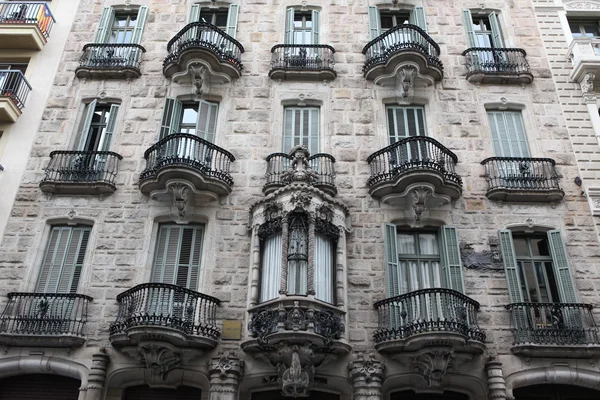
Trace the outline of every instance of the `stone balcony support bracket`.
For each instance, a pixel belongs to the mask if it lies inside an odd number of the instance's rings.
[[[208,367],[210,382],[210,391],[209,400],[235,400],[237,397],[238,386],[243,376],[244,366],[244,361],[231,355],[227,352],[224,353],[218,357],[210,359]]]
[[[369,353],[366,357],[363,353],[358,353],[357,360],[349,363],[349,375],[351,383],[353,387],[354,397],[355,400],[375,400],[383,398],[381,392],[384,375],[385,364],[374,357],[373,353]]]

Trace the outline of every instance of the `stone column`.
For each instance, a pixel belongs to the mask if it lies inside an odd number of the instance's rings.
[[[500,399],[504,400],[508,399],[506,391],[506,383],[503,374],[502,367],[502,363],[496,360],[495,357],[490,357],[489,361],[486,363],[485,367],[488,379],[488,394],[490,400],[496,399]]]
[[[314,255],[315,239],[315,223],[316,223],[314,215],[312,213],[308,215],[308,239],[307,243],[308,247],[308,255],[307,278],[307,294],[315,296],[314,281],[314,265],[315,259]]]
[[[251,255],[252,253],[252,265],[250,275],[251,282],[250,297],[250,305],[253,306],[258,304],[260,271],[261,256],[260,251],[260,239],[258,235],[258,227],[253,227],[252,232]]]
[[[349,362],[350,378],[353,388],[353,400],[382,400],[382,395],[381,391],[384,375],[384,364],[374,358],[373,354],[369,353],[366,358],[362,353],[359,353],[355,362]]]
[[[102,393],[106,379],[107,366],[109,362],[109,357],[106,353],[105,349],[101,348],[98,353],[93,354],[91,368],[88,377],[87,391],[85,399],[88,400],[101,400],[102,397]]]
[[[288,259],[287,261],[288,253],[289,234],[288,231],[288,215],[284,215],[282,219],[282,233],[281,231],[282,239],[282,253],[281,272],[280,295],[284,295],[287,294],[287,273]]]
[[[345,287],[346,277],[345,270],[346,256],[345,252],[346,246],[346,242],[345,231],[343,226],[338,226],[340,232],[337,243],[336,254],[336,258],[335,262],[336,274],[335,276],[336,280],[335,285],[337,306],[342,307],[345,305]]]
[[[236,357],[231,356],[226,352],[218,358],[212,358],[209,362],[209,367],[210,389],[209,400],[236,400],[239,383],[243,375],[243,370],[244,362]]]

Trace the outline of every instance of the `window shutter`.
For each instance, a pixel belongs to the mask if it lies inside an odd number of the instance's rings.
[[[80,137],[79,141],[78,150],[83,150],[87,141],[92,120],[97,104],[97,100],[93,100],[92,102],[85,106],[83,114],[82,125],[80,131]]]
[[[492,136],[492,142],[495,154],[499,157],[530,157],[527,141],[521,116],[519,112],[488,111],[488,120]]]
[[[198,22],[200,17],[200,5],[198,4],[193,4],[191,7],[191,9],[189,17],[189,23]]]
[[[312,10],[312,44],[319,44],[320,20],[320,12],[316,10]]]
[[[427,32],[426,18],[425,17],[424,7],[414,7],[410,15],[409,19],[411,24],[415,25],[421,28],[426,32]]]
[[[319,129],[320,125],[319,116],[319,109],[308,109],[304,111],[306,116],[308,114],[308,148],[309,152],[313,155],[319,153]]]
[[[289,152],[294,145],[294,119],[295,109],[291,108],[286,108],[284,118],[284,127],[283,150],[285,152]]]
[[[70,231],[71,235],[64,262],[61,275],[58,284],[58,293],[76,293],[83,265],[83,261],[89,238],[90,231],[89,228],[74,228]]]
[[[314,275],[315,298],[322,301],[333,304],[334,302],[333,290],[334,252],[334,241],[323,235],[317,233],[315,234]]]
[[[509,293],[511,303],[518,303],[523,302],[523,297],[521,287],[522,287],[514,248],[514,244],[511,230],[500,230],[499,232],[501,252],[502,254],[505,272]]]
[[[490,22],[492,34],[492,38],[494,47],[499,48],[505,47],[502,38],[497,15],[494,11],[488,15],[488,18]]]
[[[214,143],[216,131],[216,127],[218,112],[218,104],[201,100],[199,103],[198,113],[197,130],[197,136],[201,137],[211,143]]]
[[[109,117],[105,131],[105,133],[101,139],[98,147],[99,151],[109,151],[112,138],[115,128],[118,113],[120,105],[116,104],[112,104],[110,108]]]
[[[293,44],[294,42],[294,8],[289,8],[286,10],[285,33],[285,44]]]
[[[260,283],[261,281],[259,302],[267,301],[278,297],[281,280],[282,245],[282,236],[281,232],[265,238],[262,247],[261,274]]]
[[[373,6],[369,6],[368,9],[369,26],[370,34],[370,40],[377,38],[380,34],[380,22],[379,13],[377,7]]]
[[[180,101],[174,98],[165,98],[161,123],[160,135],[159,139],[162,139],[167,136],[178,132],[179,126],[182,110],[183,105]]]
[[[472,16],[470,10],[466,9],[463,9],[463,24],[464,24],[467,36],[467,44],[470,48],[477,47],[477,44],[475,36],[473,29],[473,23]]]
[[[440,229],[441,245],[442,249],[441,253],[443,258],[443,267],[442,267],[446,274],[446,282],[447,288],[455,290],[461,293],[464,293],[464,283],[461,258],[457,230],[457,228],[453,226],[442,226]]]
[[[201,257],[203,234],[203,227],[161,226],[157,243],[152,275],[152,281],[158,283],[172,284],[195,290],[197,288]]]
[[[552,230],[547,232],[549,246],[553,261],[554,273],[556,277],[558,287],[561,298],[561,302],[566,303],[577,303],[577,299],[575,287],[571,274],[567,251],[560,230]]]
[[[107,42],[114,22],[115,15],[114,11],[112,7],[104,7],[100,20],[99,26],[96,35],[94,43],[103,43]]]
[[[231,36],[232,38],[236,38],[237,31],[238,19],[240,4],[231,4],[229,7],[227,22],[227,34]]]
[[[400,290],[400,280],[397,244],[397,232],[396,225],[386,223],[384,226],[384,240],[385,252],[386,274],[388,297],[393,297],[402,294]]]
[[[140,44],[145,24],[147,18],[148,8],[147,6],[140,6],[138,13],[135,27],[132,36],[131,43],[136,44]]]

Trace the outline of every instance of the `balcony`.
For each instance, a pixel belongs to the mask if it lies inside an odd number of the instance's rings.
[[[334,57],[335,49],[328,45],[308,45],[278,44],[271,49],[272,56],[271,69],[269,73],[269,77],[276,80],[294,80],[292,79],[302,80],[329,81],[335,79],[337,75],[334,69],[335,62]]]
[[[397,74],[402,74],[400,78],[403,84],[408,82],[412,84],[421,82],[426,86],[433,85],[435,81],[440,81],[443,77],[443,65],[439,59],[440,49],[436,42],[431,39],[427,33],[417,26],[408,24],[403,24],[390,29],[367,44],[363,50],[367,60],[363,67],[364,78],[381,86],[396,86]],[[409,69],[402,72],[405,67]]]
[[[578,82],[582,82],[587,74],[592,74],[591,79],[594,88],[600,87],[600,38],[577,38],[572,40],[568,50],[567,57],[571,62],[573,67],[569,77],[571,81]]]
[[[221,196],[227,195],[232,191],[233,179],[230,173],[230,165],[235,159],[231,153],[197,136],[188,134],[173,134],[162,139],[145,152],[146,168],[141,172],[139,184],[141,192],[159,200],[162,195],[168,192],[170,185],[174,182],[182,183],[196,195],[201,198],[216,200]]]
[[[526,59],[526,54],[525,50],[516,48],[470,48],[461,53],[466,57],[467,65],[467,72],[466,79],[471,83],[496,84],[512,83],[513,84],[530,84],[533,80],[529,65]]]
[[[564,193],[559,184],[559,176],[555,170],[555,160],[543,158],[511,158],[493,157],[485,159],[481,163],[485,168],[485,178],[488,184],[486,195],[490,200],[524,202],[560,202],[564,197]]]
[[[480,304],[459,292],[450,289],[436,288],[434,289],[424,289],[382,300],[374,304],[378,314],[378,327],[373,336],[376,343],[375,348],[382,353],[416,352],[435,343],[443,344],[457,351],[474,354],[480,354],[484,351],[485,332],[478,327],[477,314]]]
[[[43,193],[81,195],[106,195],[114,193],[116,189],[115,179],[118,171],[118,161],[122,159],[121,155],[111,152],[69,151],[52,151],[49,164],[45,169],[46,173],[39,186]]]
[[[596,324],[592,311],[593,306],[589,304],[565,303],[514,303],[506,306],[511,314],[511,327],[515,336],[515,341],[511,350],[515,354],[527,357],[585,358],[595,358],[600,356],[600,330]]]
[[[156,340],[182,348],[210,349],[215,347],[220,336],[220,331],[216,322],[216,312],[221,300],[204,294],[175,285],[156,283],[146,283],[134,287],[118,295],[117,300],[119,307],[116,321],[110,325],[110,340],[114,347],[119,347],[140,344],[147,340],[151,341]]]
[[[78,78],[89,79],[103,79],[107,78],[128,79],[138,78],[142,75],[140,69],[142,54],[146,52],[145,48],[136,44],[112,44],[90,43],[83,46],[83,54],[80,60],[80,64],[75,73]]]
[[[93,299],[88,296],[76,294],[30,293],[8,293],[8,302],[0,318],[0,343],[7,346],[60,347],[81,347],[84,343],[83,329],[87,320],[88,310],[88,305]]]
[[[0,2],[0,49],[37,50],[41,50],[46,43],[55,20],[46,4],[37,2]]]
[[[22,113],[23,108],[27,98],[32,88],[21,71],[15,70],[0,70],[0,123],[15,123]]]
[[[413,136],[399,141],[370,155],[367,160],[370,166],[371,174],[367,182],[371,196],[381,199],[385,203],[395,204],[409,201],[410,193],[422,188],[428,193],[426,206],[435,206],[448,203],[459,198],[462,193],[462,180],[455,170],[455,165],[458,160],[457,156],[433,138],[422,136]]]
[[[273,153],[266,158],[267,163],[266,182],[262,192],[267,195],[271,193],[277,189],[287,185],[292,181],[292,175],[297,168],[292,166],[294,158],[294,153]],[[334,168],[335,158],[328,154],[320,153],[307,157],[308,165],[309,183],[330,195],[334,196],[338,193],[335,184],[335,170]]]
[[[170,40],[167,46],[168,54],[163,63],[163,73],[166,78],[170,78],[179,83],[189,74],[194,75],[194,69],[189,67],[199,66],[206,69],[214,82],[229,82],[241,76],[242,69],[241,54],[245,51],[240,43],[216,26],[203,22],[194,22],[187,25],[174,37]]]

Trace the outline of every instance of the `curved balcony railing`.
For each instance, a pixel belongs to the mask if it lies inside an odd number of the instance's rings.
[[[217,27],[211,24],[204,22],[194,22],[187,25],[172,38],[168,43],[167,48],[168,54],[164,61],[163,66],[172,62],[183,52],[191,48],[202,48],[210,51],[217,56],[220,61],[229,63],[233,65],[239,70],[244,69],[241,60],[241,55],[244,51],[243,47],[239,42]]]
[[[511,313],[511,326],[515,335],[515,345],[531,344],[556,346],[575,345],[600,345],[600,331],[596,323],[592,312],[593,306],[589,304],[567,303],[513,303],[506,306]]]
[[[51,30],[55,21],[53,16],[47,4],[36,2],[0,2],[0,24],[34,24],[38,26],[45,38],[48,38]]]
[[[82,336],[84,326],[87,320],[88,303],[92,301],[92,297],[76,294],[28,293],[8,293],[8,303],[0,318],[0,333],[18,335],[42,335],[46,336],[63,335]]]
[[[530,67],[526,59],[526,54],[525,50],[517,48],[481,48],[469,48],[461,54],[467,58],[467,64],[468,74],[478,73],[491,74],[530,74]]]
[[[377,343],[394,340],[402,340],[421,333],[448,332],[459,333],[472,340],[483,342],[485,338],[485,332],[479,328],[477,320],[477,312],[479,308],[479,303],[457,291],[451,289],[435,288],[433,289],[424,289],[382,300],[374,304],[378,314],[378,328],[374,334],[374,338]]]
[[[184,166],[195,169],[208,177],[220,180],[231,186],[233,183],[233,179],[230,173],[230,164],[236,159],[233,155],[227,151],[195,135],[179,133],[167,136],[148,149],[144,155],[146,162],[146,167],[140,176],[140,180],[151,178],[161,169],[171,167]]]
[[[119,307],[116,320],[110,327],[110,334],[112,335],[124,332],[128,329],[140,326],[153,326],[174,329],[189,335],[208,337],[215,340],[219,338],[220,332],[216,322],[216,313],[217,307],[220,303],[219,299],[188,289],[176,285],[157,283],[146,283],[134,287],[118,295],[117,300]]]
[[[0,70],[0,97],[7,97],[14,103],[17,108],[22,109],[32,88],[21,71],[17,70]]]
[[[49,164],[45,169],[46,174],[41,183],[98,183],[100,182],[115,186],[115,179],[118,172],[118,161],[122,159],[122,156],[114,152],[98,151],[54,151],[50,153],[50,160]]]
[[[381,182],[391,180],[408,173],[421,170],[428,170],[437,171],[441,173],[445,179],[458,185],[462,185],[462,180],[459,175],[455,172],[455,165],[458,160],[457,156],[433,138],[422,136],[413,136],[399,141],[370,155],[367,160],[371,168],[371,175],[367,183],[370,188]]]
[[[97,69],[109,69],[113,70],[118,69],[140,69],[142,54],[146,52],[145,48],[137,44],[115,44],[93,43],[89,43],[83,46],[83,54],[80,60],[80,68]]]
[[[295,70],[300,71],[312,71],[329,70],[333,71],[335,62],[334,57],[335,50],[332,46],[315,44],[311,45],[281,44],[277,44],[271,50],[272,56],[271,69]]]
[[[443,70],[443,65],[439,58],[440,53],[440,49],[437,43],[422,29],[416,25],[404,24],[393,27],[371,41],[362,49],[367,59],[363,67],[363,73],[378,64],[385,64],[394,54],[404,51],[417,51],[423,54],[427,59],[429,64]]]
[[[335,189],[335,167],[334,169],[335,158],[328,154],[320,153],[308,157],[309,169],[313,174],[313,178],[311,182],[314,186],[323,186]],[[273,153],[266,157],[267,164],[266,181],[266,186],[277,185],[286,185],[289,181],[287,174],[293,170],[292,165],[293,156],[285,153]]]
[[[560,177],[555,168],[555,160],[547,158],[524,158],[502,157],[492,157],[484,160],[480,163],[485,166],[485,177],[488,183],[488,190],[503,188],[519,191],[540,191],[561,190],[559,183]]]

